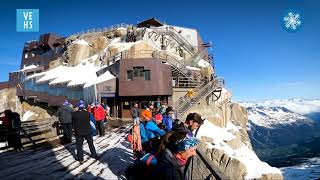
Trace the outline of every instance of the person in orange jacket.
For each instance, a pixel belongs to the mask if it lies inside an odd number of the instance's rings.
[[[94,117],[96,121],[96,127],[97,131],[100,136],[104,136],[105,135],[105,131],[104,122],[106,115],[104,108],[97,102],[96,101],[96,105],[93,110]]]
[[[146,108],[141,114],[144,120],[144,121],[148,121],[152,120],[152,111],[154,106],[153,103],[149,103],[149,106],[147,107]]]

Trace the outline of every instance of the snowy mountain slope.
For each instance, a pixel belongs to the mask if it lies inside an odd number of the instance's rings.
[[[309,159],[305,162],[299,165],[289,167],[281,168],[281,170],[285,178],[285,179],[292,180],[297,180],[316,179],[320,178],[320,158],[311,158],[313,159]]]
[[[278,99],[276,100],[272,100],[253,102],[242,102],[241,104],[246,107],[255,107],[260,106],[265,108],[274,107],[283,107],[293,112],[300,114],[304,114],[305,115],[314,112],[320,112],[320,100],[318,99],[311,100],[305,99],[281,99],[283,100]]]
[[[280,167],[282,163],[281,160],[288,160],[290,163],[289,157],[317,156],[319,153],[320,142],[314,140],[320,138],[320,125],[318,121],[314,120],[310,114],[314,114],[317,118],[317,115],[320,111],[320,100],[287,99],[289,100],[272,100],[261,102],[241,103],[247,108],[248,118],[247,130],[253,147],[259,157],[272,165]],[[309,145],[311,141],[313,145]]]
[[[257,106],[251,106],[247,107],[248,117],[249,121],[257,125],[266,127],[271,128],[274,126],[281,125],[289,124],[298,123],[312,124],[314,122],[312,120],[303,115],[294,112],[284,107],[279,106],[267,107],[259,105]]]
[[[303,124],[313,126],[316,124],[314,120],[316,120],[319,118],[320,110],[320,100],[314,100],[292,99],[286,100],[272,100],[257,102],[245,102],[240,104],[247,108],[249,123],[248,125],[249,131],[252,124],[269,128],[274,128],[281,125],[294,125]]]

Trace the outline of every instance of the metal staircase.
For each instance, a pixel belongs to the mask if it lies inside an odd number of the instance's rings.
[[[152,56],[155,58],[161,59],[164,60],[171,65],[172,77],[176,77],[179,83],[179,78],[183,79],[181,82],[184,84],[190,84],[185,87],[194,87],[198,84],[198,80],[196,79],[191,78],[192,71],[186,67],[187,66],[180,61],[171,56],[163,54],[157,51],[154,51]]]
[[[203,58],[206,54],[207,53],[207,49],[205,48],[203,48],[203,49],[190,58],[186,60],[187,64],[190,64],[188,65],[193,67],[197,66],[198,62],[202,59],[203,59]]]
[[[158,35],[170,35],[172,38],[173,39],[188,52],[191,54],[195,54],[196,53],[196,49],[176,30],[175,30],[173,26],[165,26],[165,28],[156,28],[154,29]]]
[[[219,97],[220,97],[222,89],[222,88],[224,85],[224,79],[222,78],[219,78],[215,79],[206,84],[203,84],[203,83],[196,87],[194,90],[195,95],[191,98],[187,97],[187,95],[186,95],[181,98],[174,104],[174,108],[176,112],[176,117],[179,119],[183,117],[184,113],[188,110],[194,105],[195,105],[201,100],[211,94],[219,93],[220,94]]]

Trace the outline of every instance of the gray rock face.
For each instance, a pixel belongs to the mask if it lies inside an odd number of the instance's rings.
[[[14,88],[7,88],[9,89],[4,89],[0,91],[0,112],[2,112],[7,109],[9,109],[20,114],[22,119],[25,112],[30,111],[34,113],[35,115],[31,117],[31,119],[36,120],[40,120],[44,119],[52,117],[51,116],[49,113],[53,114],[54,110],[48,107],[44,108],[37,106],[33,106],[29,104],[26,102],[21,102],[17,96],[16,95],[16,89]]]
[[[0,90],[0,112],[2,112],[7,109],[11,109],[13,111],[17,112],[21,114],[22,112],[22,107],[20,102],[17,96],[16,95],[16,89],[14,88],[5,88],[7,89]]]

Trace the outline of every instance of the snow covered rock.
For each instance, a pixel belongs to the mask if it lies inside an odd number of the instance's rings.
[[[251,147],[241,141],[240,131],[241,127],[235,125],[229,121],[226,127],[220,127],[216,126],[209,121],[205,121],[205,123],[201,126],[197,136],[199,138],[202,140],[198,148],[200,148],[207,152],[207,155],[218,168],[226,175],[231,179],[282,179],[282,176],[280,170],[276,168],[270,166],[266,163],[261,161],[255,153],[251,148]]]
[[[197,137],[201,139],[201,142],[199,148],[204,152],[206,152],[206,156],[218,167],[221,172],[228,176],[229,179],[283,179],[280,170],[272,167],[266,163],[261,161],[252,148],[249,136],[247,132],[247,126],[248,118],[246,108],[236,103],[232,103],[230,100],[230,94],[227,90],[223,90],[222,94],[219,101],[213,101],[210,95],[199,102],[190,109],[186,114],[193,112],[199,113],[202,117],[207,119],[198,132]]]
[[[25,112],[22,117],[21,120],[23,122],[27,121],[31,119],[32,121],[33,118],[31,117],[36,116],[38,115],[33,112],[29,110]]]
[[[121,28],[117,28],[114,33],[115,36],[118,37],[123,37],[127,35],[127,29],[122,27]]]

